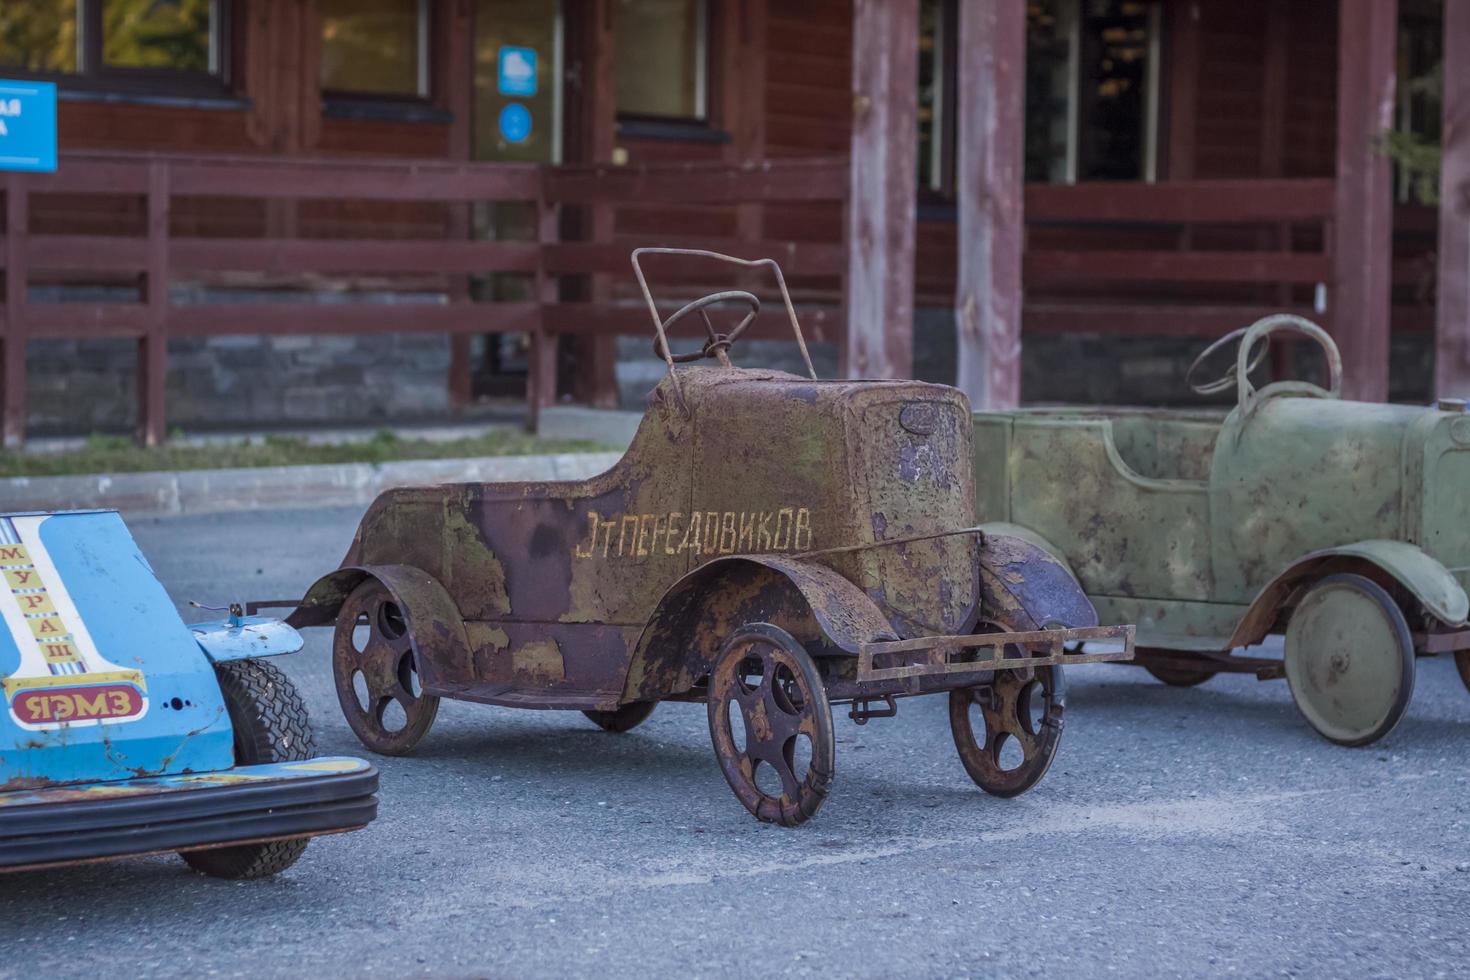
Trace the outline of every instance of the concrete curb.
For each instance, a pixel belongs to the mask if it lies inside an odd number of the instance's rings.
[[[607,470],[620,458],[620,453],[571,453],[543,455],[395,461],[379,464],[345,464],[13,478],[0,480],[0,512],[73,509],[113,508],[131,515],[197,514],[261,509],[366,505],[382,491],[397,486],[454,482],[490,482],[582,479]]]

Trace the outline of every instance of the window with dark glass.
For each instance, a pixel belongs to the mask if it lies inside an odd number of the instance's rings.
[[[1151,138],[1149,112],[1150,86],[1149,77],[1152,4],[1135,0],[1085,0],[1080,25],[1079,107],[1078,118],[1077,180],[1137,180],[1149,177],[1149,142]]]
[[[428,48],[429,0],[318,0],[322,29],[320,81],[323,90],[334,93],[417,98],[429,96]]]
[[[226,74],[224,60],[225,0],[30,0],[24,3],[0,2],[0,71],[58,77],[62,83],[86,88],[141,87],[166,90],[200,84],[217,87]]]
[[[918,60],[918,93],[917,116],[919,133],[917,171],[920,186],[934,192],[947,195],[953,190],[953,115],[955,72],[954,46],[957,23],[957,5],[955,0],[921,0]]]
[[[56,0],[56,2],[10,3],[0,4],[0,65],[6,69],[34,73],[73,73],[77,67],[78,18],[75,0]]]
[[[1398,29],[1396,104],[1394,131],[1384,135],[1385,149],[1395,164],[1395,195],[1400,203],[1434,204],[1438,202],[1442,111],[1443,63],[1443,4],[1438,0],[1416,0],[1401,5]]]
[[[1028,0],[1025,127],[1025,176],[1028,181],[1154,180],[1157,137],[1160,5],[1156,0]]]
[[[704,120],[706,113],[707,0],[616,0],[615,30],[616,40],[616,105],[619,115],[643,117]]]

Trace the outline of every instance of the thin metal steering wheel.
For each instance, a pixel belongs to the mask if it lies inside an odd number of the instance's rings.
[[[686,304],[661,322],[654,343],[654,355],[668,363],[687,363],[706,358],[717,358],[724,367],[732,366],[726,352],[751,323],[760,311],[760,300],[752,293],[741,290],[727,290],[706,295]],[[701,313],[708,337],[700,351],[674,355],[668,345],[667,333],[674,324],[694,312]],[[705,310],[709,307],[727,301],[742,302],[750,309],[732,330],[722,333],[715,329]]]

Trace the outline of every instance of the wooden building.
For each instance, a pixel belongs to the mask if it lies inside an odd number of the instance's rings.
[[[610,403],[615,337],[650,333],[632,292],[626,252],[635,244],[692,244],[783,261],[810,334],[837,347],[844,371],[873,376],[911,373],[915,309],[954,310],[956,378],[977,404],[1006,405],[1020,399],[1022,339],[1072,333],[1203,340],[1283,308],[1324,322],[1344,346],[1349,394],[1378,400],[1388,395],[1391,335],[1415,336],[1438,355],[1422,393],[1470,393],[1470,118],[1470,0],[476,0],[31,0],[0,6],[0,76],[59,82],[61,164],[55,175],[4,174],[4,302],[0,310],[4,440],[15,445],[27,430],[28,345],[60,337],[135,342],[139,435],[154,442],[167,430],[170,344],[240,335],[335,337],[395,333],[449,337],[445,387],[455,405],[473,396],[472,336],[522,334],[528,338],[526,392],[533,410],[563,393]],[[1440,138],[1447,149],[1438,207],[1381,152],[1387,132]],[[721,281],[722,271],[675,262],[655,271],[674,297]],[[765,312],[755,335],[783,337],[784,319]],[[1444,98],[1416,80],[1441,75]]]

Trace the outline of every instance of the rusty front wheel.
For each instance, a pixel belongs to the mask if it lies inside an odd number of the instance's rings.
[[[383,584],[371,578],[360,585],[344,603],[338,615],[333,642],[333,670],[337,696],[348,724],[366,747],[381,755],[402,755],[411,751],[429,730],[437,714],[439,699],[422,691],[406,612]]]
[[[1061,666],[995,671],[992,682],[950,692],[949,712],[952,733],[961,761],[974,782],[986,792],[1001,797],[1013,797],[1031,788],[1043,777],[1051,765],[1061,739],[1066,692]]]
[[[710,679],[707,707],[712,740],[719,765],[734,793],[758,820],[796,827],[813,816],[825,801],[834,771],[834,739],[831,712],[822,680],[810,656],[788,632],[770,624],[758,623],[739,628],[723,645]]]

